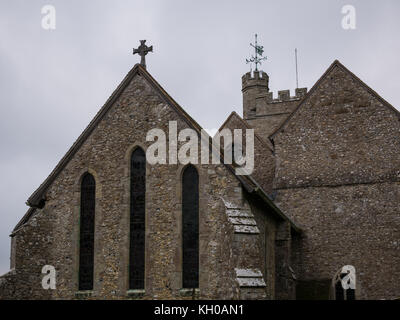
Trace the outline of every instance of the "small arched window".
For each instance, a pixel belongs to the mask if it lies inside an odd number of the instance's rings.
[[[185,169],[182,176],[182,272],[183,288],[198,288],[199,284],[199,178],[197,170],[193,165],[189,165]]]
[[[355,289],[355,268],[352,266],[344,266],[336,275],[333,280],[334,296],[335,300],[356,300]]]
[[[94,177],[90,173],[86,173],[82,178],[81,187],[80,226],[80,242],[79,265],[79,290],[93,290],[94,259],[94,245],[95,223],[95,207],[96,185]]]
[[[129,269],[129,289],[144,289],[145,267],[145,205],[146,183],[146,159],[145,152],[140,148],[138,148],[132,153],[131,160],[130,199],[130,246]]]

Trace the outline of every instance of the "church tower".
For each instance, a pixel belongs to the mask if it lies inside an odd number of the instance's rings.
[[[307,88],[296,88],[294,97],[290,95],[290,90],[284,90],[278,91],[278,95],[275,99],[272,94],[274,93],[269,91],[269,76],[263,71],[254,71],[253,75],[249,72],[242,76],[243,110],[243,117],[256,131],[260,136],[267,140],[270,135],[282,124],[301,101],[307,92]]]
[[[250,117],[255,115],[256,111],[256,98],[261,96],[265,96],[269,91],[269,76],[263,71],[254,71],[253,75],[249,72],[242,76],[242,82],[243,104],[243,117],[246,119]]]
[[[291,96],[289,90],[278,91],[278,97],[274,99],[272,92],[269,92],[269,77],[266,72],[258,70],[258,66],[262,61],[268,59],[262,55],[264,51],[263,46],[257,44],[257,34],[255,34],[255,44],[250,44],[255,50],[255,55],[245,61],[248,63],[254,63],[255,67],[254,73],[249,72],[242,76],[243,110],[243,117],[247,122],[251,126],[256,130],[256,133],[267,141],[269,137],[287,118],[300,102],[307,92],[307,88],[296,88],[294,96]]]

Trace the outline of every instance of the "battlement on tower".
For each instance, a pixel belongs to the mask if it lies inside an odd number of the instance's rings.
[[[293,97],[290,93],[290,90],[284,90],[278,91],[277,97],[273,97],[273,92],[265,92],[260,94],[255,97],[255,103],[253,108],[248,115],[248,117],[261,116],[268,116],[280,114],[291,113],[298,104],[301,99],[307,94],[307,88],[296,88]]]
[[[281,90],[277,92],[277,96],[274,96],[274,93],[269,91],[269,75],[263,71],[247,72],[242,77],[243,109],[243,117],[252,126],[256,129],[260,136],[267,137],[291,114],[307,93],[307,88],[296,88],[293,96],[289,90]]]
[[[255,71],[253,72],[248,72],[242,76],[243,108],[244,119],[252,118],[256,116],[280,114],[288,113],[292,112],[297,104],[307,93],[307,88],[296,88],[293,96],[291,95],[290,90],[284,90],[278,91],[277,97],[274,97],[272,92],[269,92],[269,75],[263,71]]]
[[[243,75],[242,78],[242,89],[243,93],[246,90],[256,86],[261,88],[258,89],[263,89],[269,91],[268,84],[269,86],[269,78],[268,74],[263,71],[255,71],[253,72],[249,72]]]
[[[268,103],[279,103],[283,102],[288,101],[298,100],[304,97],[307,93],[307,88],[297,88],[296,90],[295,88],[295,93],[292,97],[290,94],[290,90],[282,90],[277,92],[277,96],[275,99],[273,96],[273,92],[269,92],[263,95],[262,94],[256,97],[256,99],[260,99],[259,98],[263,99],[265,98]]]
[[[242,82],[243,104],[243,113],[245,119],[251,113],[253,108],[255,111],[256,97],[258,96],[267,94],[269,91],[269,77],[266,72],[260,71],[255,71],[253,72],[248,72],[242,76]]]

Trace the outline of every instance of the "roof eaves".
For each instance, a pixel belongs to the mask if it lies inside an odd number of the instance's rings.
[[[279,217],[285,221],[288,221],[293,229],[295,231],[298,233],[302,233],[303,231],[302,230],[293,220],[280,210],[280,208],[275,205],[275,204],[265,191],[263,189],[253,178],[249,176],[249,178],[256,186],[257,187],[253,189],[253,192],[257,194],[260,198],[270,206]]]
[[[18,232],[21,227],[28,221],[35,212],[38,209],[34,208],[29,208],[28,210],[22,218],[17,224],[14,228],[10,236],[14,236],[16,232]]]

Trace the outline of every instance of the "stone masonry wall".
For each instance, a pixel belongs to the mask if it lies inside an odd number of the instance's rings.
[[[243,116],[245,120],[251,115],[255,113],[256,109],[256,98],[260,95],[266,94],[269,90],[269,76],[265,72],[261,71],[254,71],[253,73],[249,72],[242,76],[242,82],[243,104]]]
[[[246,119],[247,123],[252,127],[254,128],[256,133],[265,140],[268,141],[269,139],[268,140],[269,135],[275,131],[287,118],[289,114],[287,113],[277,115],[257,117]]]
[[[44,276],[41,272],[44,265],[48,264],[48,261],[55,261],[58,259],[54,255],[52,248],[55,244],[54,242],[53,225],[56,221],[54,216],[45,209],[41,214],[47,219],[40,219],[37,214],[32,217],[28,223],[13,236],[15,255],[14,265],[10,272],[0,278],[0,299],[30,299],[37,298],[50,299],[53,292],[42,289],[42,277]]]
[[[17,241],[17,257],[16,261],[17,285],[14,292],[0,290],[5,298],[23,298],[38,299],[42,298],[71,299],[76,298],[78,276],[80,181],[83,174],[88,171],[94,175],[96,182],[95,254],[94,289],[88,298],[123,299],[128,298],[129,198],[129,158],[135,146],[140,146],[146,149],[151,143],[144,140],[149,129],[160,128],[168,135],[168,122],[174,120],[178,121],[178,132],[187,126],[175,111],[167,105],[142,76],[137,75],[124,91],[48,190],[45,208],[37,213],[36,217],[21,228],[16,235]],[[181,192],[180,177],[184,165],[147,165],[146,186],[146,267],[144,299],[155,298],[192,298],[181,296]],[[242,204],[242,188],[236,178],[222,165],[197,165],[199,173],[200,211],[200,279],[199,298],[209,298],[230,299],[238,297],[238,289],[235,281],[231,244],[233,229],[227,226],[225,212],[221,205],[221,197]],[[44,264],[55,265],[57,272],[57,289],[52,292],[41,289],[41,268]],[[6,288],[15,277],[8,275],[0,280],[0,286]]]
[[[298,264],[293,266],[300,280],[306,281],[325,280],[329,283],[342,266],[353,265],[356,270],[356,291],[357,299],[394,299],[400,296],[400,239],[399,233],[400,225],[399,209],[400,189],[400,182],[392,183],[367,184],[363,185],[313,188],[303,188],[279,190],[276,202],[281,208],[299,221],[304,228],[304,236],[298,244],[297,250],[301,251],[301,259],[297,260]]]
[[[301,253],[296,253],[298,264],[295,268],[301,280],[330,280],[341,267],[348,264],[354,265],[357,272],[357,299],[392,299],[400,296],[399,278],[400,274],[399,207],[400,199],[400,114],[387,106],[345,69],[336,64],[321,81],[318,86],[279,133],[274,138],[276,161],[276,168],[274,188],[277,192],[276,202],[284,212],[297,221],[304,230],[302,241],[296,244],[301,248]]]
[[[256,245],[259,249],[261,261],[259,263],[259,267],[263,274],[266,285],[267,299],[275,299],[276,283],[275,249],[276,231],[279,221],[266,212],[265,206],[262,202],[247,194],[245,196],[255,217],[260,233],[257,238],[258,241]]]
[[[294,96],[291,96],[289,90],[284,90],[278,91],[278,96],[275,100],[273,97],[273,93],[265,91],[255,97],[255,109],[253,113],[248,113],[245,119],[250,125],[256,129],[256,131],[264,140],[269,142],[269,136],[283,123],[299,104],[307,92],[307,88],[296,88]]]
[[[251,175],[260,185],[267,194],[271,194],[272,192],[273,179],[274,179],[275,160],[273,154],[273,147],[269,140],[266,141],[257,135],[257,131],[254,130],[254,169]],[[246,130],[249,129],[255,129],[245,123],[236,113],[235,113],[230,116],[228,120],[221,129],[229,128],[233,134],[234,129],[242,129],[242,136],[243,154],[247,153],[246,152]],[[221,143],[222,146],[222,140]]]
[[[274,137],[276,155],[276,171],[275,188],[286,188],[290,187],[368,183],[380,181],[400,181],[400,118],[399,114],[385,106],[345,71],[337,67],[325,79],[295,114],[282,132]]]

